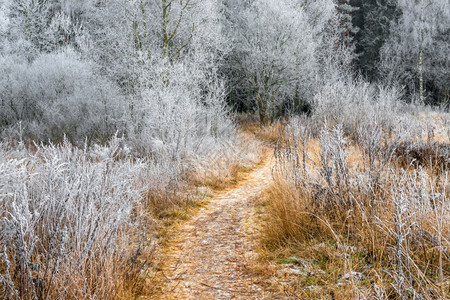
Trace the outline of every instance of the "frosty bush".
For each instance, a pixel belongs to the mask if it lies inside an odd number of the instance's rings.
[[[395,112],[401,108],[401,94],[396,88],[388,89],[380,85],[375,85],[359,80],[340,81],[332,81],[327,84],[314,96],[313,109],[316,120],[321,123],[325,120],[331,125],[342,124],[345,133],[355,137],[358,126],[368,120],[374,120],[388,130],[394,128]]]
[[[161,210],[183,201],[177,193],[185,181],[185,175],[199,165],[191,162],[206,160],[234,144],[236,137],[236,131],[225,102],[225,89],[223,83],[213,71],[204,69],[195,59],[184,59],[177,62],[170,62],[162,57],[157,57],[143,65],[143,75],[139,82],[139,92],[133,98],[133,109],[128,116],[127,137],[135,154],[139,156],[151,156],[154,168],[154,181],[147,197],[152,207]]]
[[[1,127],[12,125],[19,121],[23,121],[27,128],[26,134],[42,140],[51,139],[62,140],[64,134],[73,142],[80,142],[86,137],[90,139],[106,139],[116,132],[122,108],[120,95],[117,89],[110,83],[95,74],[92,67],[81,59],[72,50],[68,49],[57,53],[42,55],[30,64],[16,60],[10,56],[0,57],[0,73],[5,74],[0,81],[0,123]]]
[[[136,111],[136,123],[138,127],[133,130],[137,135],[139,144],[156,153],[169,155],[174,159],[182,158],[194,154],[207,153],[215,143],[229,139],[233,134],[234,127],[228,115],[224,100],[225,92],[223,85],[219,79],[212,77],[194,63],[183,62],[166,65],[162,63],[154,62],[154,70],[148,72],[144,78],[143,89],[141,96],[137,103],[139,107]]]
[[[136,229],[138,219],[130,217],[132,210],[142,198],[142,191],[146,188],[144,175],[147,164],[138,160],[130,161],[119,145],[119,139],[113,139],[108,146],[97,146],[91,149],[81,149],[71,146],[66,140],[62,146],[38,146],[35,152],[7,150],[3,144],[0,149],[0,293],[10,299],[53,298],[110,298],[116,296],[115,281],[119,279],[123,270],[131,267],[135,249],[127,246],[133,238],[132,233]]]

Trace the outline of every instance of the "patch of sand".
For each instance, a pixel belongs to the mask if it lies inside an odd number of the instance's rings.
[[[264,280],[248,270],[250,265],[256,262],[258,255],[256,251],[259,234],[259,225],[255,220],[255,208],[253,200],[260,195],[271,180],[271,173],[272,159],[268,158],[264,164],[254,171],[236,187],[219,193],[190,220],[185,223],[172,237],[162,255],[158,281],[160,283],[159,292],[151,299],[273,299],[267,285]]]

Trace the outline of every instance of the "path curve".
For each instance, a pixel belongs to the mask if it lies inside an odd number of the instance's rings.
[[[255,209],[254,200],[258,198],[271,179],[272,158],[267,158],[264,164],[251,173],[237,187],[219,193],[189,221],[184,224],[169,243],[168,248],[163,258],[165,262],[161,268],[162,282],[161,293],[152,299],[267,299],[271,298],[261,278],[249,271],[248,267],[257,259],[256,247],[259,233],[258,225],[255,221]]]

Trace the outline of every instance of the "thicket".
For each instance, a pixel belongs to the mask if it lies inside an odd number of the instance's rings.
[[[0,262],[0,291],[3,299],[27,299],[66,298],[71,299],[91,297],[113,298],[128,297],[141,290],[138,279],[142,262],[141,251],[146,251],[149,258],[152,251],[147,237],[151,224],[136,212],[142,213],[143,193],[152,179],[145,161],[132,159],[120,146],[120,139],[113,139],[108,145],[82,149],[71,145],[66,139],[62,145],[37,146],[31,152],[21,144],[15,149],[5,144],[0,144],[0,232],[1,257]]]
[[[394,0],[372,1],[348,0],[330,1],[248,1],[244,3],[228,0],[225,7],[226,29],[235,46],[226,57],[227,63],[223,72],[228,75],[230,87],[229,103],[242,111],[254,111],[260,115],[264,124],[291,111],[299,113],[309,112],[313,96],[325,84],[339,80],[341,76],[361,76],[370,83],[399,88],[404,91],[403,101],[448,107],[449,60],[450,54],[448,32],[450,27],[448,14],[449,8],[448,1],[400,1]]]

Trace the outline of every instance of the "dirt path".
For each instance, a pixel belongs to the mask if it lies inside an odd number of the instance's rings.
[[[271,179],[271,171],[272,159],[268,158],[264,164],[248,175],[248,177],[237,186],[230,190],[221,192],[214,197],[207,206],[201,209],[195,217],[184,224],[169,243],[163,258],[165,261],[160,272],[163,278],[159,295],[153,299],[267,299],[271,297],[264,287],[263,281],[257,276],[248,271],[248,267],[257,259],[256,247],[258,232],[258,225],[255,221],[255,208],[252,200],[256,199]]]

